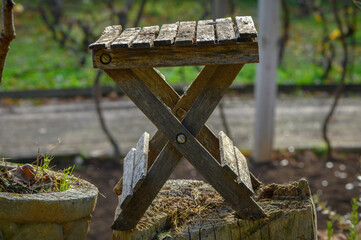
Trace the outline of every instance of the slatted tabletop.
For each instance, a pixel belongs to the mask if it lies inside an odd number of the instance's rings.
[[[258,44],[255,40],[257,33],[252,18],[248,16],[237,16],[232,22],[232,18],[224,18],[213,20],[185,21],[159,26],[149,26],[141,28],[140,27],[123,29],[120,25],[106,27],[100,38],[89,46],[93,53],[93,59],[94,67],[106,69],[175,66],[240,63],[251,63],[258,62]]]

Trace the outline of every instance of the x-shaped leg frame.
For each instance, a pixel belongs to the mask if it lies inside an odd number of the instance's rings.
[[[123,208],[112,226],[115,230],[128,230],[136,226],[138,222],[184,155],[203,176],[225,199],[242,218],[258,219],[266,215],[250,196],[250,192],[237,183],[233,177],[219,165],[219,159],[218,138],[204,125],[207,120],[243,66],[243,64],[230,64],[228,65],[210,65],[205,67],[191,85],[182,98],[168,85],[162,75],[153,68],[104,70],[115,81],[118,86],[159,129],[150,142],[148,162],[150,167],[144,180],[139,188],[132,195],[130,204]],[[186,142],[180,143],[175,138],[181,133],[185,136]],[[257,180],[251,174],[252,182],[256,184]]]

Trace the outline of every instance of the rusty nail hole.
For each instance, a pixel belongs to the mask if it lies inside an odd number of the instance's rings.
[[[183,118],[184,118],[185,114],[186,114],[186,110],[183,108],[179,108],[176,113],[178,117]]]
[[[109,64],[111,61],[112,60],[110,55],[107,53],[103,53],[100,57],[100,62],[103,64]]]

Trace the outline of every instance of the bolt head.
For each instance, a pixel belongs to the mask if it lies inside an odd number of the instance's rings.
[[[176,139],[178,143],[183,144],[185,143],[187,139],[186,140],[186,136],[182,133],[181,133],[177,135]]]
[[[107,53],[103,53],[100,57],[100,62],[103,64],[109,64],[111,61],[112,60],[110,55]]]

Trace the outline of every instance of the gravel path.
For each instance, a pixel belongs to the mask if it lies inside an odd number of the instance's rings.
[[[89,100],[82,100],[66,102],[53,100],[48,103],[37,106],[28,101],[23,101],[19,105],[5,106],[0,106],[0,157],[13,158],[28,158],[36,156],[38,147],[41,153],[47,153],[57,155],[83,155],[89,157],[109,156],[113,151],[100,128],[93,102]],[[275,149],[319,148],[324,146],[321,136],[321,124],[333,99],[325,97],[293,97],[289,96],[279,96],[276,110]],[[132,102],[125,98],[114,101],[106,100],[102,103],[107,124],[120,145],[122,154],[126,154],[129,149],[134,146],[141,134],[146,131],[152,134],[156,129],[152,124],[135,106]],[[343,98],[330,125],[330,136],[333,146],[344,148],[361,148],[361,96]],[[222,100],[231,132],[230,136],[241,150],[247,151],[252,150],[254,113],[254,99],[229,95]],[[217,108],[207,123],[216,134],[223,129],[219,108]]]

